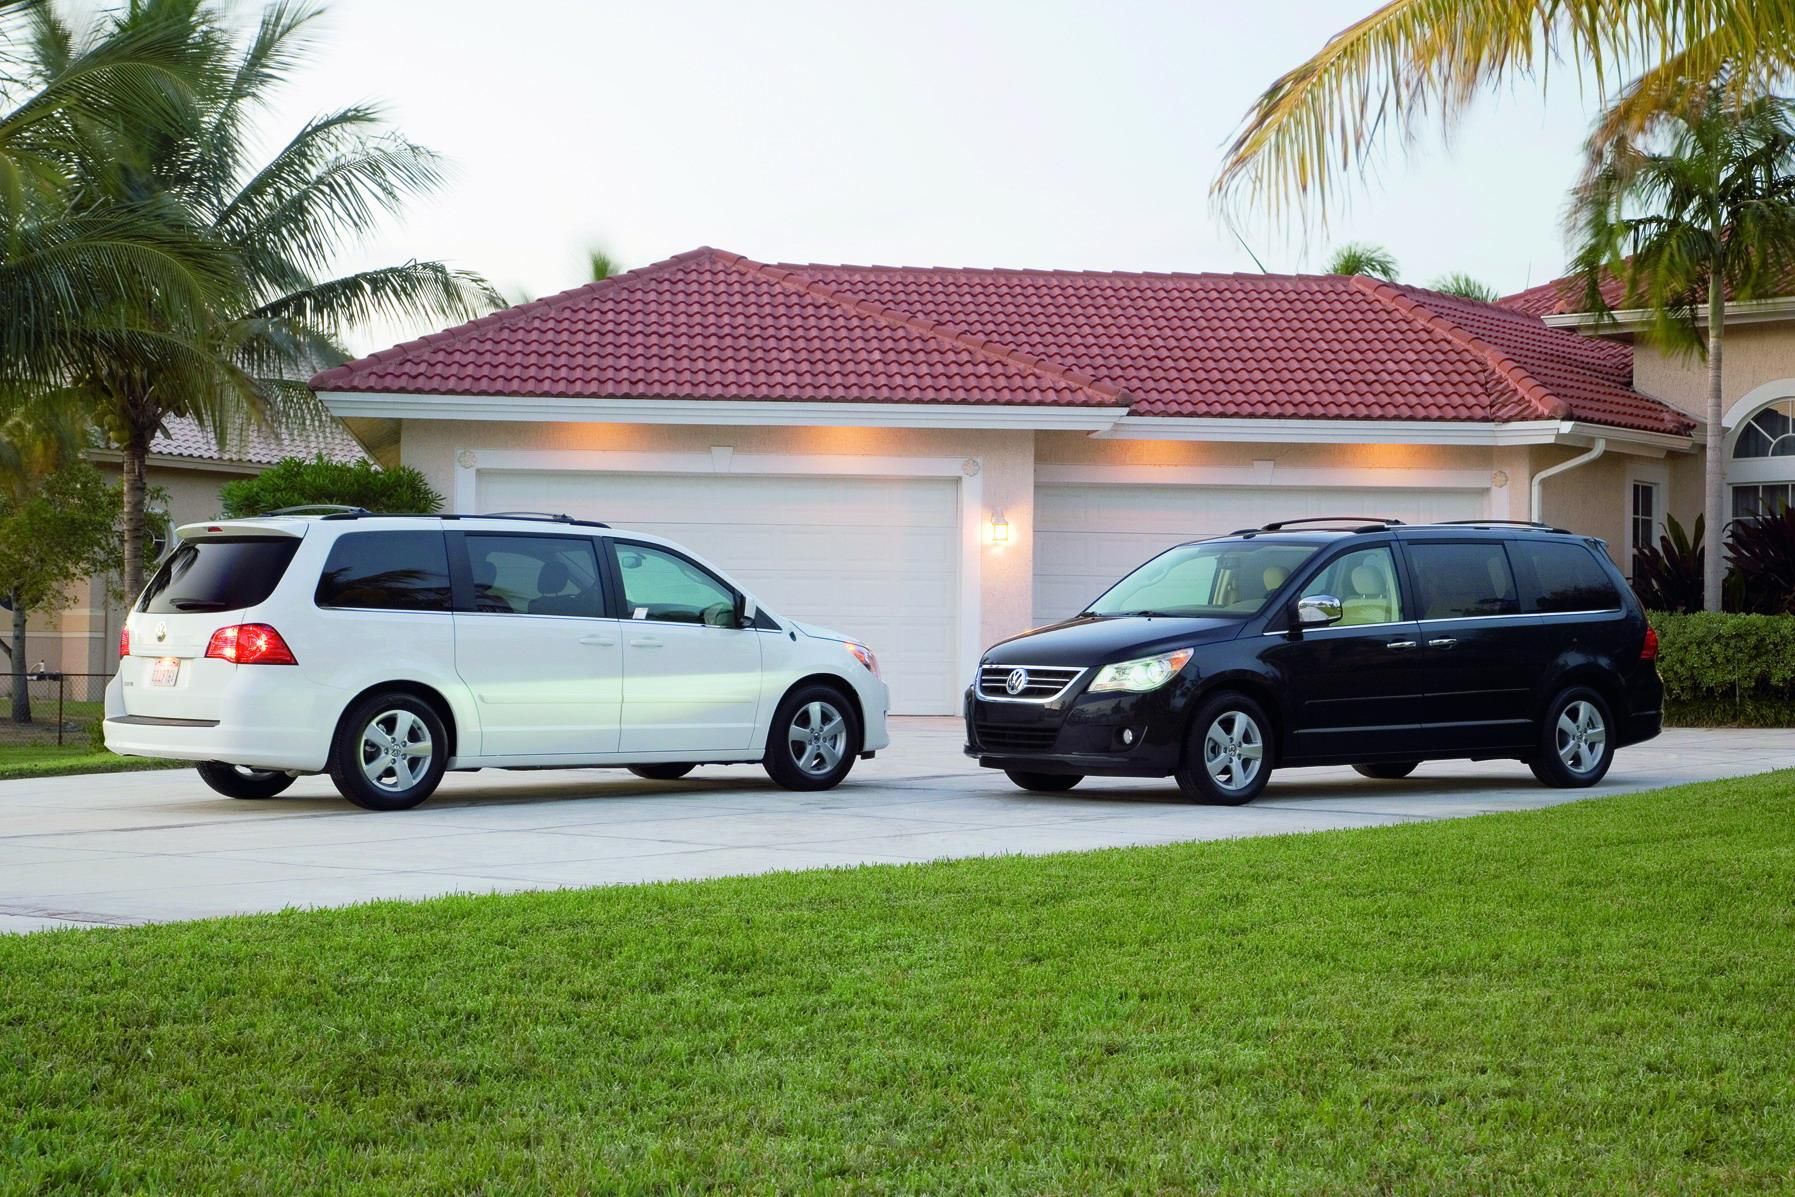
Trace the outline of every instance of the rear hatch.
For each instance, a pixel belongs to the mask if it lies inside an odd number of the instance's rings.
[[[241,622],[244,611],[265,601],[280,581],[298,548],[306,526],[296,521],[242,521],[180,528],[181,544],[163,561],[126,622],[129,650],[120,662],[121,690],[126,714],[169,718],[218,720],[222,715],[224,689],[238,665],[204,655],[215,631]]]

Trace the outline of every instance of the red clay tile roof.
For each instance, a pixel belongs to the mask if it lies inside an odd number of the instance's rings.
[[[703,249],[378,353],[313,378],[316,390],[414,393],[1127,406],[1132,415],[1485,421],[1576,419],[1644,430],[1685,433],[1693,424],[1674,409],[1632,391],[1628,348],[1553,329],[1524,313],[1361,277],[1115,273],[759,264],[721,251]]]
[[[321,454],[329,459],[348,462],[366,459],[366,454],[344,427],[333,419],[327,427],[307,432],[294,430],[275,435],[253,428],[228,440],[222,449],[217,438],[184,416],[165,419],[163,429],[151,439],[150,453],[165,456],[257,465],[271,465],[286,457],[296,456],[309,459]]]
[[[1512,310],[1540,317],[1552,315],[1588,313],[1591,307],[1585,301],[1585,283],[1580,275],[1568,275],[1501,298],[1497,303]],[[1628,303],[1624,281],[1609,274],[1601,285],[1602,300],[1611,309],[1622,309],[1636,305]],[[1773,290],[1774,298],[1795,294],[1795,271],[1791,271]],[[1725,296],[1730,303],[1737,297],[1729,285]],[[1764,299],[1773,297],[1760,295],[1755,298]]]

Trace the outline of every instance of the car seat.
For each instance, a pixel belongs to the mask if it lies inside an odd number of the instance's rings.
[[[1364,625],[1394,622],[1396,618],[1396,606],[1392,597],[1392,580],[1386,571],[1368,564],[1361,564],[1351,570],[1348,580],[1353,594],[1343,600],[1343,625]]]
[[[571,580],[571,574],[566,564],[558,560],[551,560],[540,566],[536,584],[539,597],[530,602],[527,613],[572,616],[592,613],[586,592],[565,593]]]
[[[479,558],[474,565],[475,606],[478,611],[496,613],[515,613],[515,609],[507,599],[496,590],[497,566],[488,558]]]

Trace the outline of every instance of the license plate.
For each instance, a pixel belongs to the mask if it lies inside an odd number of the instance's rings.
[[[174,687],[177,683],[180,666],[180,659],[172,657],[164,657],[156,660],[150,674],[149,685],[153,687]]]

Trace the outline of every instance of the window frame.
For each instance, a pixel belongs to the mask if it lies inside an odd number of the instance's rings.
[[[1616,582],[1610,571],[1611,563],[1605,554],[1584,541],[1539,540],[1529,541],[1516,539],[1507,541],[1505,545],[1523,614],[1540,618],[1586,615],[1611,615],[1627,610],[1625,587]],[[1524,576],[1517,546],[1522,544],[1561,545],[1582,551],[1608,586],[1613,602],[1613,606],[1549,611],[1542,609],[1536,568],[1529,564]]]
[[[318,578],[312,589],[311,598],[314,609],[322,611],[344,611],[426,615],[452,615],[456,608],[455,555],[448,544],[447,535],[441,528],[352,528],[332,539],[318,568]],[[442,537],[449,587],[448,603],[441,608],[373,606],[326,603],[322,601],[321,592],[331,557],[345,540],[358,536],[406,534],[425,536],[434,534]]]
[[[623,582],[621,564],[617,556],[618,546],[628,545],[656,551],[678,559],[706,576],[730,594],[737,612],[741,611],[746,593],[722,577],[714,570],[672,546],[628,537],[602,536],[601,569],[607,579],[607,587],[615,617],[620,623],[706,629],[715,631],[762,630],[762,613],[757,613],[756,619],[745,625],[738,622],[734,628],[704,623],[646,617],[637,620],[631,613]]]
[[[1637,478],[1630,479],[1627,495],[1628,503],[1626,523],[1628,543],[1627,562],[1630,570],[1636,572],[1636,563],[1639,552],[1644,548],[1656,546],[1664,523],[1662,498],[1663,486],[1657,479]],[[1651,513],[1643,518],[1636,512],[1639,492],[1643,489],[1651,498]],[[1642,518],[1649,519],[1650,526],[1646,540],[1641,544],[1638,533],[1638,523]]]
[[[618,609],[606,571],[606,554],[600,542],[603,538],[583,533],[558,533],[542,529],[506,529],[493,530],[450,530],[445,533],[450,549],[450,568],[454,612],[458,614],[500,617],[569,620],[618,619]],[[467,539],[472,536],[501,539],[556,540],[583,542],[593,554],[600,599],[600,612],[596,615],[569,615],[546,613],[492,611],[479,609]]]
[[[1537,619],[1538,614],[1525,612],[1519,577],[1507,549],[1510,538],[1477,537],[1415,539],[1402,544],[1414,598],[1412,609],[1416,614],[1412,622],[1420,624],[1454,623],[1494,619]],[[1421,585],[1422,572],[1417,559],[1407,557],[1408,553],[1426,547],[1463,546],[1493,546],[1507,568],[1517,610],[1508,612],[1427,616]]]

